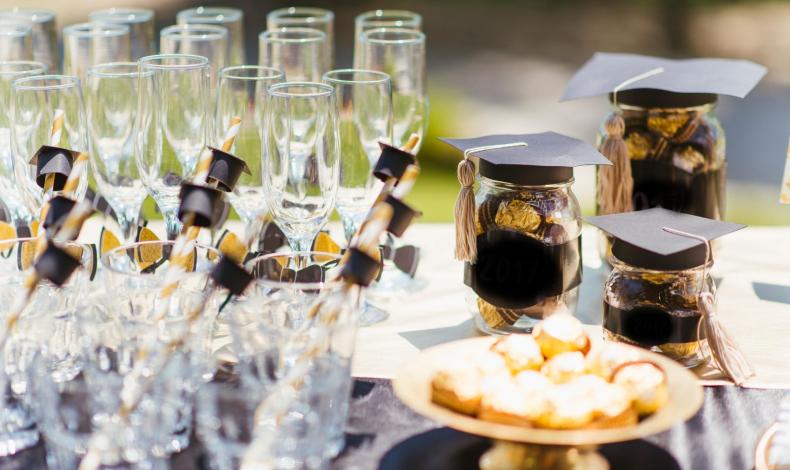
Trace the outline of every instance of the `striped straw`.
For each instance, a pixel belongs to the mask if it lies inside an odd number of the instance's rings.
[[[67,196],[74,197],[83,175],[87,173],[87,169],[89,157],[87,153],[81,152],[78,156],[73,165],[70,173],[62,190],[63,194]]]
[[[208,148],[206,148],[201,155],[196,168],[196,173],[193,182],[196,184],[206,184],[213,157],[212,151]],[[230,121],[221,148],[222,151],[226,152],[230,151],[237,136],[240,128],[241,119],[235,115]]]
[[[413,164],[408,166],[396,187],[392,190],[392,196],[401,201],[413,188],[420,173],[419,165]]]

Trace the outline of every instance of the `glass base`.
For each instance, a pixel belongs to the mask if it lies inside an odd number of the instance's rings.
[[[708,341],[704,340],[684,343],[668,343],[657,346],[647,347],[648,350],[667,357],[678,363],[682,366],[690,369],[700,366],[708,361],[708,356],[705,352]],[[605,341],[619,342],[639,347],[641,346],[626,338],[603,329],[603,337]]]
[[[385,310],[365,300],[362,307],[359,322],[360,326],[371,326],[387,320],[389,317],[389,313]]]
[[[30,428],[8,433],[0,433],[0,457],[5,457],[13,455],[21,451],[29,448],[35,445],[39,439],[39,434],[34,424]]]
[[[481,332],[486,334],[495,335],[522,334],[531,333],[534,326],[538,324],[541,320],[531,318],[523,315],[514,325],[497,328],[492,327],[486,323],[480,314],[474,314],[473,318],[474,318],[475,327]]]

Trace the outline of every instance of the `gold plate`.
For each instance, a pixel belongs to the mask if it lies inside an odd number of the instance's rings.
[[[771,470],[775,467],[769,464],[769,457],[768,455],[772,440],[777,430],[778,426],[776,423],[771,425],[759,439],[755,452],[755,470]]]
[[[642,359],[653,361],[666,371],[669,394],[669,402],[655,413],[633,426],[603,429],[562,430],[522,427],[483,421],[471,416],[464,415],[435,404],[431,400],[431,381],[435,372],[441,365],[459,357],[470,357],[488,350],[497,337],[467,339],[448,343],[426,349],[401,369],[393,381],[393,387],[396,394],[403,402],[417,412],[452,428],[472,434],[501,440],[548,445],[581,446],[620,442],[641,438],[664,431],[692,417],[701,407],[703,400],[703,390],[692,373],[670,359],[636,347],[631,347],[638,351]]]

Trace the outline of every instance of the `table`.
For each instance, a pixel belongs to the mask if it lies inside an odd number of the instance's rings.
[[[462,265],[452,259],[453,234],[451,225],[419,224],[410,229],[405,241],[417,243],[423,249],[423,258],[417,277],[425,282],[424,287],[383,304],[390,313],[390,318],[383,323],[360,330],[353,370],[356,379],[347,428],[347,449],[331,464],[334,469],[375,469],[386,453],[404,439],[435,428],[437,424],[412,412],[394,396],[388,380],[396,374],[398,367],[422,349],[444,342],[477,334],[466,311],[461,275]],[[692,420],[646,440],[668,451],[681,469],[744,469],[753,467],[753,453],[758,438],[774,419],[781,399],[785,393],[774,383],[774,389],[740,389],[730,386],[706,387],[704,407]],[[717,253],[718,264],[714,275],[737,287],[746,282],[754,286],[756,298],[787,314],[790,298],[790,276],[785,266],[790,262],[785,242],[790,235],[790,229],[774,228],[749,228],[725,238]],[[600,323],[601,305],[600,298],[605,272],[596,255],[596,234],[586,228],[583,237],[585,273],[577,316],[587,323]],[[0,462],[0,468],[42,468],[42,450],[37,448]],[[200,447],[196,446],[174,458],[174,468],[200,468]],[[86,230],[88,238],[97,233],[95,225]],[[745,295],[740,289],[734,289],[740,300]],[[779,354],[775,360],[784,361],[787,354]],[[737,330],[739,334],[761,334]],[[784,351],[781,343],[774,351]],[[719,295],[728,295],[723,288]]]

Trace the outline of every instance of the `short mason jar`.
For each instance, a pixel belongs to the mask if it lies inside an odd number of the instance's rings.
[[[478,253],[476,263],[465,263],[464,283],[469,287],[466,296],[467,304],[478,329],[489,334],[528,333],[538,321],[558,311],[574,313],[577,305],[581,278],[581,212],[579,204],[571,188],[573,181],[571,168],[558,168],[559,177],[548,179],[546,184],[519,184],[485,176],[485,171],[478,179],[475,197],[475,218]]]
[[[686,367],[695,367],[705,360],[704,348],[706,341],[701,323],[702,319],[697,300],[700,293],[707,292],[715,295],[715,284],[708,273],[710,264],[676,270],[661,270],[638,267],[627,263],[612,255],[609,259],[612,269],[604,288],[604,309],[603,328],[605,340],[623,342],[643,347],[672,358]]]
[[[726,144],[724,131],[716,114],[717,95],[705,93],[675,93],[658,90],[639,89],[618,92],[613,112],[621,116],[625,123],[624,139],[627,147],[634,184],[632,200],[634,211],[657,207],[716,220],[723,220],[725,211],[726,163],[725,149]],[[607,134],[602,125],[597,138],[599,150]],[[604,190],[598,182],[598,193]]]

